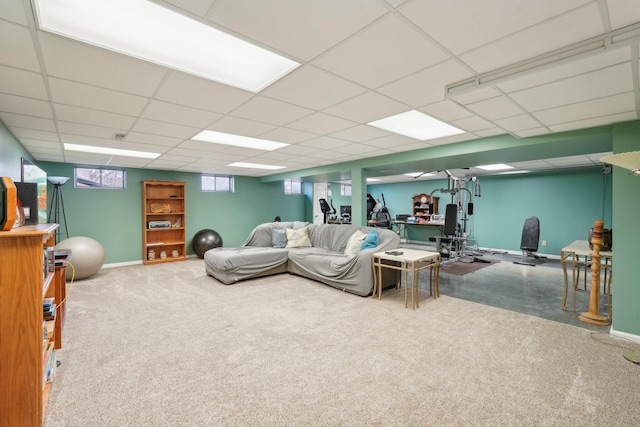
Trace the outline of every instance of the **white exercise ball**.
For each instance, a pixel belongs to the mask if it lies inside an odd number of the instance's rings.
[[[72,277],[75,279],[82,279],[90,277],[96,274],[103,265],[105,258],[105,252],[103,246],[93,238],[79,236],[68,238],[55,245],[55,249],[68,249],[72,251],[70,263],[73,265],[66,267],[66,279],[70,281]]]

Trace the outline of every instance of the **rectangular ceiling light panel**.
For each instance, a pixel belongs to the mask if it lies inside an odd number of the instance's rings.
[[[197,21],[146,0],[32,0],[35,6],[37,21],[40,29],[198,76],[253,92],[258,92],[299,66],[299,63],[244,41]]]
[[[81,145],[75,144],[65,143],[64,146],[65,150],[101,154],[120,156],[133,157],[156,159],[161,153],[144,152],[140,151],[130,150],[111,148],[96,146]]]
[[[240,162],[237,162],[229,164],[227,166],[232,167],[249,168],[256,169],[273,170],[282,169],[285,167],[283,166],[277,166],[260,164],[250,163]]]
[[[192,138],[192,140],[247,148],[270,151],[278,149],[290,145],[288,144],[279,142],[244,136],[213,131],[209,130],[204,130]]]
[[[418,111],[414,110],[409,111],[368,123],[369,125],[398,134],[406,136],[423,141],[465,133],[463,131]]]

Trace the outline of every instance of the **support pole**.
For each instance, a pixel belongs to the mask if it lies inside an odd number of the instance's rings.
[[[600,276],[600,269],[601,263],[600,248],[603,242],[603,231],[604,221],[595,221],[591,241],[593,245],[592,262],[591,269],[592,273],[589,310],[588,312],[584,312],[578,317],[581,321],[592,324],[605,326],[609,324],[609,320],[599,313]]]

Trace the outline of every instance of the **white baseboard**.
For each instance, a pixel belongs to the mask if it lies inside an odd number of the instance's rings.
[[[103,268],[107,268],[120,267],[126,266],[137,265],[142,264],[142,260],[134,260],[136,261],[131,261],[116,263],[105,264],[101,267]],[[186,258],[193,258],[198,256],[195,254],[190,254],[192,255],[187,255]]]
[[[640,343],[640,336],[620,331],[617,331],[612,328],[614,327],[610,328],[609,334],[614,336],[638,343]]]

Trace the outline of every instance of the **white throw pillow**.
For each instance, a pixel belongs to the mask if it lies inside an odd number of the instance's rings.
[[[311,247],[312,245],[309,236],[307,227],[299,229],[286,229],[287,243],[286,248]]]
[[[354,256],[360,252],[363,242],[367,235],[359,230],[356,230],[352,236],[349,239],[345,248],[344,255],[350,258],[354,257]]]

